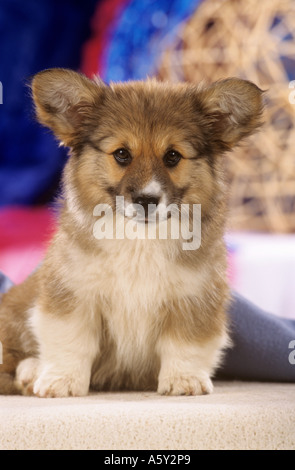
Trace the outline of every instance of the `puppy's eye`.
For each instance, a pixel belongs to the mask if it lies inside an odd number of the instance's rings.
[[[178,152],[174,150],[169,150],[164,156],[163,160],[166,167],[170,167],[170,168],[175,166],[178,164],[182,157],[182,155]]]
[[[124,148],[119,148],[121,149],[117,149],[113,154],[114,157],[117,162],[122,166],[126,166],[130,164],[132,160],[132,158],[129,152]]]

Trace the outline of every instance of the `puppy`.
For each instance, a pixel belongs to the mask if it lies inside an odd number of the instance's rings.
[[[39,121],[51,129],[59,140],[70,149],[70,156],[63,173],[61,206],[58,227],[42,265],[23,284],[13,287],[2,299],[0,306],[0,338],[3,348],[3,363],[0,367],[0,393],[6,394],[18,393],[49,397],[84,396],[91,390],[157,390],[162,395],[198,395],[213,392],[211,378],[222,357],[222,352],[229,342],[227,329],[226,310],[229,299],[229,291],[226,275],[226,251],[223,239],[226,214],[226,194],[223,155],[259,127],[262,110],[262,91],[250,82],[234,78],[223,80],[206,87],[199,87],[192,84],[169,84],[152,80],[106,85],[98,80],[92,81],[80,74],[66,69],[52,69],[37,73],[32,82],[32,93]],[[185,234],[194,227],[194,214],[200,214],[201,238],[192,249]],[[173,224],[186,229],[177,236],[170,230]],[[159,228],[166,223],[166,237],[159,236]],[[177,218],[183,205],[186,210],[184,220]],[[126,237],[126,228],[130,222],[137,222],[129,231]],[[148,237],[150,227],[156,228],[154,236]],[[201,206],[201,213],[191,210]],[[142,209],[140,217],[137,212],[138,206]],[[171,204],[175,210],[166,211]]]

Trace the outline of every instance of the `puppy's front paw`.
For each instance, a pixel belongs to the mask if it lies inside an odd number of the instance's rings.
[[[33,390],[34,394],[42,398],[68,397],[71,396],[83,396],[87,395],[89,388],[89,382],[81,379],[81,377],[66,374],[64,375],[54,375],[53,373],[49,373],[43,372],[40,376],[35,382]]]
[[[31,357],[20,362],[17,368],[16,373],[16,378],[15,383],[17,387],[23,395],[33,395],[33,388],[35,380],[38,376],[38,372],[40,363],[39,364],[39,359]]]
[[[183,375],[177,376],[166,376],[159,378],[158,389],[158,393],[164,395],[196,395],[209,394],[213,392],[213,385],[211,380],[209,376],[205,376],[201,378],[195,376]]]

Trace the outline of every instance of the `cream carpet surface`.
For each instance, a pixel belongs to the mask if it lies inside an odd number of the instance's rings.
[[[215,382],[214,394],[197,397],[167,397],[148,392],[116,393],[93,393],[84,398],[42,399],[34,397],[0,396],[0,450],[56,449],[153,450],[244,449],[295,449],[295,384],[232,382]]]

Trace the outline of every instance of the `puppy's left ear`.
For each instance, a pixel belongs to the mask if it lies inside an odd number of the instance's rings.
[[[221,150],[229,150],[237,144],[241,139],[250,135],[262,124],[261,119],[263,108],[263,103],[262,96],[264,92],[251,82],[236,78],[231,78],[216,82],[200,93],[199,97],[201,100],[202,106],[209,121],[214,140],[220,144]]]
[[[50,128],[54,132],[58,139],[68,146],[72,146],[79,133],[93,112],[93,107],[99,105],[102,99],[103,91],[106,86],[102,82],[90,80],[81,74],[67,69],[56,69],[43,70],[34,76],[31,85],[34,102],[38,119],[42,124]]]

